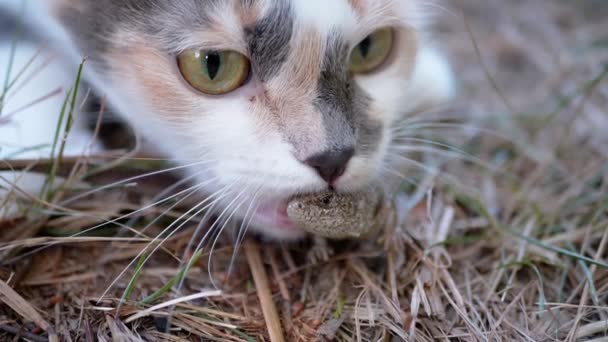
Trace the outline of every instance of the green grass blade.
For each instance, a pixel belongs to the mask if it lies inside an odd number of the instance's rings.
[[[128,300],[131,296],[135,288],[136,284],[139,279],[141,275],[142,270],[146,260],[149,254],[145,254],[140,257],[136,266],[134,275],[133,275],[128,284],[125,292],[121,299],[121,303],[123,303]]]
[[[62,108],[54,139],[50,157],[51,163],[47,180],[43,188],[42,199],[48,200],[53,189],[54,182],[61,165],[66,144],[74,119],[74,113],[78,96],[78,91],[81,83],[83,70],[86,60],[85,58],[80,64],[74,85],[73,90],[69,92],[62,106]],[[66,109],[68,101],[70,102],[70,107],[66,121],[65,118]],[[61,141],[58,153],[56,155],[57,147],[60,138],[61,136]],[[62,124],[65,121],[65,125]]]
[[[543,312],[545,310],[546,304],[546,299],[544,289],[544,282],[542,274],[539,269],[536,265],[530,262],[527,263],[528,268],[529,267],[535,272],[539,280],[539,312]]]
[[[63,103],[61,109],[60,114],[56,128],[50,155],[49,160],[50,161],[47,173],[48,176],[43,187],[41,191],[40,197],[46,201],[50,197],[49,195],[50,189],[54,180],[54,176],[52,176],[53,171],[55,163],[55,154],[62,129],[65,115],[71,92],[71,90],[69,90]]]
[[[152,294],[146,297],[139,303],[143,305],[152,303],[172,290],[174,286],[183,280],[188,273],[192,266],[199,260],[202,255],[202,251],[199,251],[191,258],[187,265],[182,269],[173,277],[162,287],[158,290]]]
[[[582,269],[586,279],[589,285],[589,291],[591,295],[591,297],[593,301],[595,306],[600,306],[600,302],[596,287],[595,286],[593,274],[590,269],[585,262],[579,260],[578,263]]]
[[[7,67],[6,74],[3,85],[2,92],[0,96],[0,117],[2,114],[3,108],[6,95],[9,88],[10,80],[11,75],[17,48],[18,42],[21,38],[22,32],[22,20],[18,20],[14,35],[11,43],[11,47],[9,53],[9,59]],[[25,16],[26,2],[25,0],[21,0],[21,6],[20,15],[21,19]]]

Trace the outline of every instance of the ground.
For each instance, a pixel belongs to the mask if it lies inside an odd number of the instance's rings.
[[[144,247],[170,222],[186,211],[187,205],[172,207],[172,201],[129,218],[120,217],[147,204],[172,180],[164,174],[142,179],[137,187],[120,184],[70,202],[78,192],[57,190],[42,200],[28,199],[28,216],[0,223],[0,340],[11,340],[18,336],[28,340],[193,340],[267,341],[282,333],[287,341],[335,340],[340,341],[458,340],[553,341],[605,340],[608,336],[608,112],[608,25],[608,6],[601,0],[563,1],[489,1],[453,0],[436,16],[439,26],[433,40],[451,57],[461,90],[453,103],[428,113],[419,127],[426,139],[441,139],[436,152],[419,156],[442,170],[437,175],[417,178],[424,184],[433,184],[432,191],[420,191],[408,186],[397,203],[398,215],[378,237],[363,242],[334,243],[335,254],[325,262],[309,262],[309,243],[281,246],[253,239],[247,240],[230,269],[235,244],[230,237],[220,238],[211,258],[207,247],[201,255],[182,255],[197,225],[190,223],[170,236],[144,266]],[[65,159],[55,173],[66,175],[77,166],[70,180],[86,174],[89,184],[100,186],[155,169],[155,161],[126,159],[109,164],[117,158],[106,157],[80,164]],[[114,224],[77,236],[73,235],[108,219],[117,219]],[[171,287],[183,281],[181,293],[171,293]],[[29,163],[15,162],[13,168],[27,168]],[[170,207],[164,220],[152,220]],[[189,268],[179,262],[195,257]],[[48,165],[37,165],[38,169],[48,172]]]

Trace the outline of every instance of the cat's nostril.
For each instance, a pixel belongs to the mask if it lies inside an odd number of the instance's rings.
[[[322,153],[317,154],[305,160],[305,164],[316,170],[323,180],[324,180],[331,186],[338,178],[344,174],[348,163],[355,153],[354,148],[343,148],[345,149],[327,151]]]

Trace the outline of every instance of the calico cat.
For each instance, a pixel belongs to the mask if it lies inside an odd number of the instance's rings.
[[[410,112],[446,101],[454,90],[449,65],[431,44],[428,33],[430,3],[423,0],[46,0],[29,2],[23,16],[24,23],[38,32],[47,52],[52,48],[65,64],[76,66],[86,55],[85,78],[148,143],[183,168],[204,193],[212,195],[221,210],[235,212],[235,217],[249,220],[252,228],[272,238],[284,240],[301,238],[303,234],[286,216],[286,201],[295,194],[333,189],[346,192],[361,189],[373,181],[394,178],[389,150],[397,129]],[[20,12],[19,0],[0,0],[0,8],[14,16]],[[57,77],[56,81],[67,87],[74,73],[63,72],[71,78]],[[34,117],[43,115],[39,106]],[[72,144],[79,147],[82,137]]]

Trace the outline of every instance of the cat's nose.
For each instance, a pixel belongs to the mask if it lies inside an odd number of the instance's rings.
[[[314,155],[305,160],[305,164],[316,170],[323,180],[324,180],[331,186],[338,178],[344,174],[348,163],[355,153],[354,148],[342,148],[344,149],[327,151]]]

